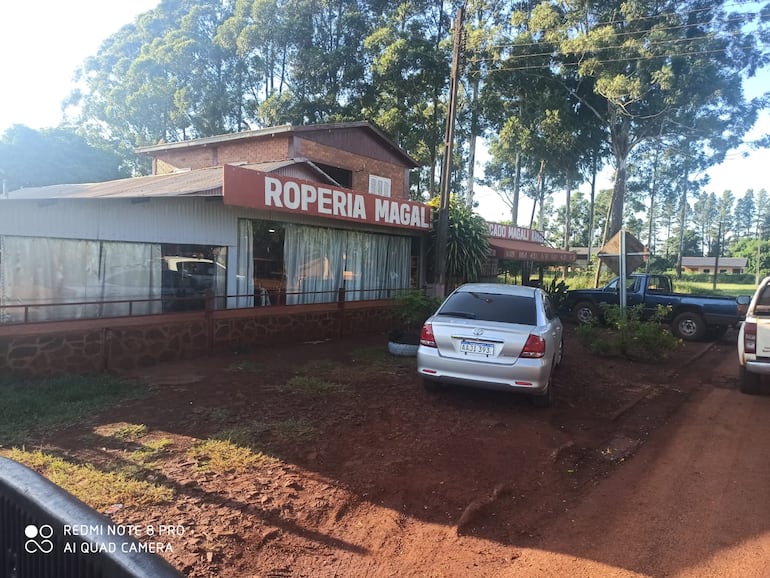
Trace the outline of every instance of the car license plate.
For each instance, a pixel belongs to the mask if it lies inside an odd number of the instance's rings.
[[[479,354],[489,356],[494,354],[494,346],[492,343],[471,341],[462,340],[460,344],[460,350],[465,353]]]

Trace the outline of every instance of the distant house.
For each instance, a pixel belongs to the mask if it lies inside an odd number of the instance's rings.
[[[720,274],[740,274],[745,273],[747,262],[747,258],[727,257],[690,257],[682,257],[682,264],[683,272],[688,273],[698,273],[713,274],[716,268]]]

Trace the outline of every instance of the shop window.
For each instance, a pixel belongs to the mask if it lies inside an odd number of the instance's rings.
[[[164,312],[195,310],[203,310],[206,306],[206,298],[210,293],[214,298],[214,308],[224,308],[223,297],[227,294],[226,289],[226,247],[176,244],[162,244],[161,249],[161,264],[163,308]]]
[[[253,235],[253,289],[257,305],[273,305],[284,304],[285,300],[284,245],[284,226],[279,222],[259,220],[252,221]]]

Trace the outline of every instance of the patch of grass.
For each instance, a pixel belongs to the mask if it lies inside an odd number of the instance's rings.
[[[197,462],[200,470],[218,473],[234,472],[242,473],[252,467],[277,461],[276,458],[260,452],[256,452],[228,440],[218,439],[206,439],[197,443],[187,451],[187,456]]]
[[[14,449],[2,453],[9,458],[33,468],[51,481],[72,494],[96,510],[102,510],[111,505],[121,503],[127,506],[146,506],[171,502],[174,496],[174,489],[136,479],[124,471],[102,471],[89,464],[77,464],[39,450],[31,452],[19,449]]]
[[[121,379],[105,374],[83,376],[71,375],[43,378],[32,378],[9,374],[0,374],[0,446],[14,445],[25,441],[30,435],[78,422],[106,407],[111,406],[122,400],[146,395],[148,388],[145,384]]]
[[[157,438],[159,439],[148,440],[144,441],[139,448],[133,451],[128,454],[128,459],[133,462],[143,466],[151,466],[158,459],[165,449],[173,443],[168,438]]]
[[[275,429],[281,436],[296,440],[308,439],[316,433],[316,428],[308,421],[300,418],[298,419],[290,419],[272,423],[272,429]]]
[[[147,434],[148,430],[147,426],[142,424],[132,424],[124,423],[122,424],[115,424],[102,428],[102,435],[120,440],[129,441],[134,441],[143,437]]]
[[[227,441],[239,446],[253,448],[259,445],[260,438],[264,438],[265,434],[273,433],[282,438],[287,438],[294,441],[309,439],[316,431],[312,423],[304,419],[291,418],[284,420],[266,422],[262,421],[255,421],[222,430],[215,435],[213,439]]]
[[[284,385],[279,387],[279,391],[290,392],[294,392],[306,394],[320,394],[337,393],[345,390],[345,386],[339,383],[330,381],[318,376],[306,375],[297,375],[287,381]]]

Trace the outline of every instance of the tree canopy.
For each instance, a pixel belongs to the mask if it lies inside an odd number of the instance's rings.
[[[743,83],[768,64],[767,40],[770,5],[736,3],[732,0],[602,0],[594,3],[523,0],[398,0],[165,0],[112,35],[80,68],[77,87],[67,101],[68,120],[90,143],[108,143],[135,175],[150,170],[132,153],[136,147],[287,123],[300,124],[368,119],[378,125],[423,165],[413,176],[412,197],[427,198],[437,195],[449,94],[455,15],[462,4],[467,15],[462,29],[460,83],[451,191],[472,207],[476,140],[488,142],[490,157],[483,182],[498,191],[511,210],[511,221],[519,224],[519,195],[531,196],[539,210],[527,216],[529,225],[565,229],[547,237],[598,245],[623,225],[632,226],[654,246],[657,235],[682,235],[695,214],[691,205],[704,193],[703,172],[741,142],[770,97],[745,98]],[[564,215],[549,215],[553,192],[573,191],[590,182],[592,191],[569,202]],[[604,165],[614,168],[614,184],[605,208],[596,205],[602,191],[595,191],[596,174]],[[746,199],[734,221],[742,237],[748,236],[751,205]]]

